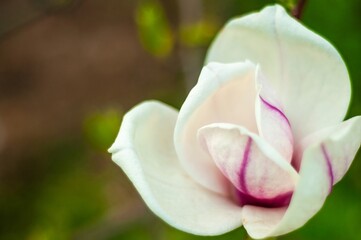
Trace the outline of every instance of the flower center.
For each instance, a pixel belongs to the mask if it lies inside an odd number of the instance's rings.
[[[242,206],[246,205],[250,205],[262,207],[269,208],[281,207],[288,206],[292,197],[293,193],[293,191],[283,193],[275,197],[270,198],[264,197],[255,197],[251,195],[238,190],[237,188],[233,187],[233,196],[234,200],[238,205]]]

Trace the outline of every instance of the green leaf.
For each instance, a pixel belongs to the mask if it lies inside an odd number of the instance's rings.
[[[171,29],[169,25],[163,9],[159,2],[152,0],[145,1],[141,1],[136,10],[136,22],[140,41],[143,46],[148,52],[157,57],[166,57],[171,53],[174,43]]]
[[[116,111],[112,110],[108,110],[104,112],[93,113],[86,118],[84,122],[84,131],[86,138],[91,144],[94,147],[101,150],[107,150],[111,145],[114,141],[120,126],[121,120],[121,116],[122,114]]]
[[[296,0],[277,0],[279,3],[280,4],[284,6],[284,7],[290,11],[290,10],[294,9],[294,8],[297,4],[298,1]]]
[[[218,29],[218,25],[213,21],[207,20],[202,20],[195,23],[181,26],[180,31],[180,39],[181,43],[189,47],[208,46],[209,44],[216,34]]]

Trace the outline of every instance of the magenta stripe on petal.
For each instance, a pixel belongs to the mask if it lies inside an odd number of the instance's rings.
[[[250,137],[248,137],[244,152],[242,161],[241,168],[239,174],[240,187],[244,193],[248,194],[248,191],[246,183],[246,171],[249,160],[251,150],[252,140]]]
[[[293,193],[292,191],[290,192],[283,193],[275,197],[271,198],[265,198],[255,197],[236,190],[237,197],[237,201],[240,206],[248,205],[252,205],[262,207],[272,208],[277,207],[281,207],[288,206],[291,200]]]
[[[321,146],[322,152],[326,161],[327,166],[328,168],[328,172],[330,179],[330,191],[331,193],[332,189],[334,182],[334,175],[332,165],[331,159],[327,150],[324,144],[321,144]]]
[[[268,102],[260,96],[261,101],[270,109],[277,112],[279,114],[285,119],[289,126],[291,126],[291,125],[288,119],[284,113],[279,109]]]

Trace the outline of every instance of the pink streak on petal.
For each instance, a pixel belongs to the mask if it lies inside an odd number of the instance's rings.
[[[279,114],[285,119],[289,126],[291,126],[291,125],[288,119],[284,113],[279,109],[265,100],[265,99],[260,96],[261,101],[270,109],[277,112]]]
[[[240,206],[248,205],[252,205],[257,206],[269,208],[277,207],[281,207],[288,206],[292,197],[293,193],[293,191],[283,193],[277,196],[272,198],[268,198],[256,197],[246,194],[240,191],[236,190],[236,195],[238,204],[240,204]]]
[[[322,152],[326,161],[328,169],[328,173],[330,177],[330,188],[329,192],[331,193],[334,182],[334,175],[332,165],[331,159],[327,150],[324,144],[321,145]]]
[[[251,150],[252,140],[250,137],[248,137],[244,152],[240,171],[239,173],[240,187],[243,191],[244,193],[248,194],[248,189],[246,183],[246,171],[249,160]]]

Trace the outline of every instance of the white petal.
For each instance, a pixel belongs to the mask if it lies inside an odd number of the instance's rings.
[[[179,163],[174,149],[172,140],[174,127],[177,116],[177,111],[159,102],[151,101],[140,104],[127,113],[124,118],[121,129],[116,141],[110,150],[113,160],[122,168],[134,185],[150,209],[157,215],[169,224],[181,230],[198,235],[218,235],[229,231],[241,225],[241,209],[229,200],[202,187],[196,183],[184,172]]]
[[[248,215],[243,215],[244,222],[248,222],[247,216],[251,217],[250,222],[245,227],[249,235],[253,238],[258,239],[285,234],[294,230],[304,225],[313,215],[317,213],[322,206],[329,192],[330,182],[327,163],[323,158],[322,151],[318,148],[313,148],[306,151],[300,173],[300,180],[295,190],[290,204],[285,214],[281,220],[275,223],[273,218],[268,216],[274,212],[270,212],[262,211],[263,219],[272,219],[272,223],[267,221],[261,223],[252,221],[253,209],[249,209]],[[256,231],[259,229],[264,229],[260,232]]]
[[[260,65],[262,71],[267,77],[284,107],[285,114],[291,123],[296,141],[319,129],[341,122],[346,113],[350,97],[350,87],[349,78],[345,64],[335,48],[323,38],[309,30],[300,23],[288,15],[280,5],[267,7],[260,12],[235,19],[228,23],[215,39],[208,53],[207,62],[217,61],[227,63],[248,60]]]
[[[199,130],[199,139],[203,147],[209,154],[222,172],[233,184],[240,191],[239,200],[242,205],[247,204],[262,204],[265,206],[283,206],[288,203],[298,178],[298,174],[288,162],[268,144],[265,140],[243,128],[232,124],[216,123],[204,127]]]
[[[266,79],[262,75],[260,71],[258,71],[257,78],[259,92],[256,99],[256,118],[259,134],[263,138],[269,143],[283,156],[286,161],[291,162],[293,154],[293,135],[290,123],[287,117],[284,113],[283,106],[277,98],[275,93],[268,83]]]
[[[361,138],[361,116],[356,116],[340,124],[324,129],[312,134],[307,137],[302,141],[298,151],[302,152],[306,148],[311,145],[320,144],[324,157],[329,162],[333,185],[340,181],[345,174],[349,168],[360,146]]]
[[[212,63],[203,68],[198,83],[189,94],[180,111],[175,130],[174,141],[177,153],[183,167],[196,181],[209,189],[222,194],[228,194],[228,183],[213,161],[200,147],[197,140],[197,131],[201,127],[211,123],[218,122],[232,123],[244,126],[253,131],[257,131],[254,105],[256,96],[255,81],[255,74],[256,66],[248,62],[239,62],[241,63],[223,64]]]
[[[244,226],[252,238],[262,238],[285,234],[301,227],[320,210],[332,188],[332,185],[342,177],[349,167],[351,162],[355,155],[360,145],[361,139],[361,117],[356,117],[343,123],[339,126],[324,131],[333,133],[320,141],[319,139],[307,148],[303,155],[300,171],[300,179],[293,196],[290,204],[282,220],[275,227],[273,223],[263,223],[269,224],[268,231],[262,231],[262,233],[252,230],[258,228],[249,224]],[[263,212],[265,220],[271,218],[267,212]],[[327,147],[328,153],[326,157],[324,147]],[[247,221],[247,215],[242,217]],[[324,132],[318,136],[324,136]],[[251,211],[248,216],[252,216]]]
[[[277,225],[282,219],[288,207],[274,208],[266,208],[254,206],[247,205],[243,207],[242,215],[243,217],[243,224],[246,230],[250,236],[254,239],[261,239],[268,235],[271,231],[277,227]]]

